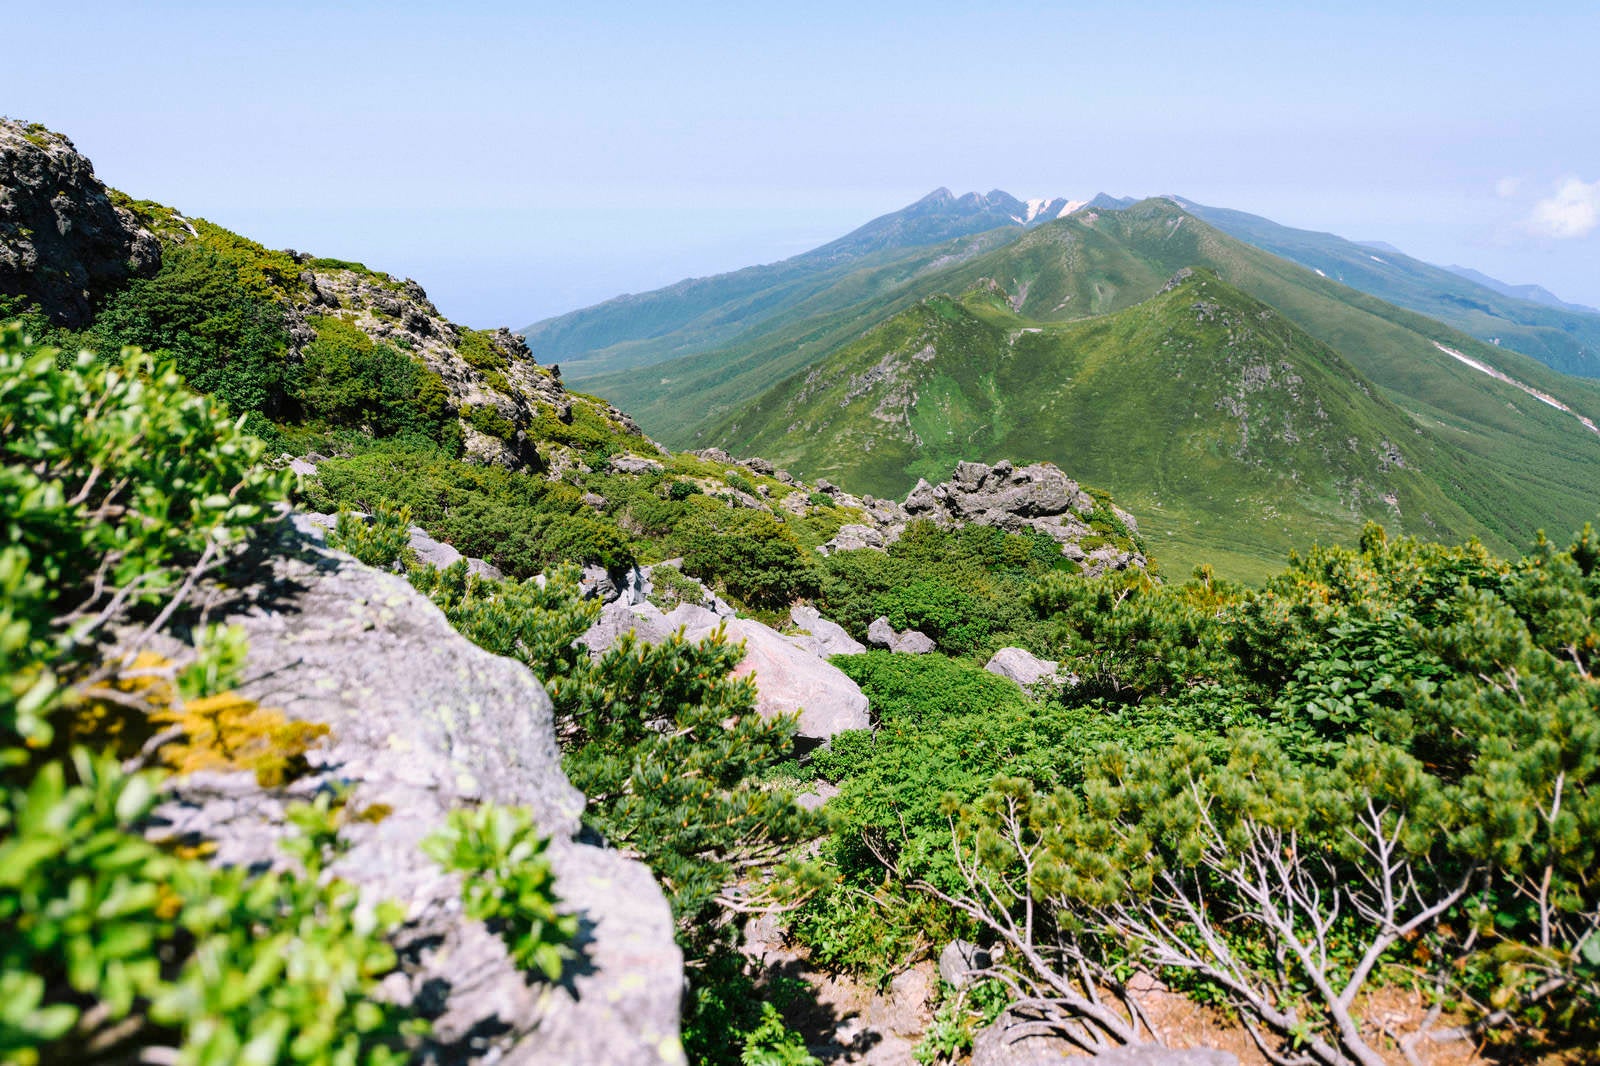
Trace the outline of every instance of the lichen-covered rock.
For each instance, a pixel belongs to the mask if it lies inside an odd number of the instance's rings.
[[[386,993],[432,1019],[433,1031],[419,1061],[434,1063],[682,1063],[677,1032],[683,967],[668,905],[646,867],[620,854],[576,840],[584,800],[562,774],[550,703],[539,681],[519,663],[490,655],[455,633],[441,613],[398,576],[377,572],[318,544],[313,525],[299,517],[238,562],[209,605],[211,619],[242,625],[251,643],[241,693],[293,718],[326,723],[332,731],[327,746],[312,752],[313,776],[295,786],[302,790],[345,783],[353,808],[388,811],[376,822],[355,821],[342,832],[350,846],[333,870],[358,884],[366,901],[397,900],[407,912],[396,942],[403,968],[385,982]],[[462,916],[459,881],[426,859],[419,845],[456,806],[485,801],[526,806],[553,841],[550,852],[564,906],[582,915],[581,958],[556,987],[517,971],[495,934]],[[175,779],[172,795],[159,811],[170,832],[216,840],[219,862],[251,864],[273,862],[284,826],[283,796],[257,788],[253,776],[207,774]]]
[[[787,635],[790,641],[813,654],[823,657],[838,654],[850,655],[863,653],[867,648],[857,641],[841,626],[823,617],[814,606],[798,604],[792,607],[790,613],[791,622],[806,633]]]
[[[1055,682],[1059,680],[1059,662],[1041,659],[1024,649],[1015,647],[998,649],[985,666],[986,671],[1009,679],[1027,691],[1040,682]]]
[[[79,153],[68,138],[37,125],[0,117],[0,295],[20,296],[36,302],[52,322],[76,329],[88,324],[96,298],[133,276],[152,275],[160,265],[160,244],[127,210],[115,206],[106,187],[95,177],[91,162]]]
[[[870,644],[890,651],[911,654],[925,654],[935,650],[936,644],[931,638],[917,630],[895,631],[886,618],[880,616],[870,624],[867,635]]]

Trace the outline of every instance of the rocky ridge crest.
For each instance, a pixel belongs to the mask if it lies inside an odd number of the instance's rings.
[[[95,177],[92,165],[65,136],[38,125],[0,117],[0,293],[31,298],[54,323],[76,329],[88,322],[96,298],[131,277],[153,273],[160,265],[159,242],[128,209],[115,205],[105,186]]]
[[[567,392],[556,367],[538,365],[521,337],[504,329],[478,332],[446,319],[415,280],[395,278],[359,264],[286,250],[275,252],[228,233],[225,240],[255,257],[282,313],[289,362],[297,363],[317,336],[317,321],[332,317],[350,322],[374,341],[394,345],[440,378],[460,423],[468,458],[514,469],[563,469],[580,463],[580,449],[561,442],[562,430],[582,418],[598,431],[628,441],[631,448],[644,454],[662,454],[631,418],[604,401]],[[101,302],[134,278],[154,275],[162,267],[163,247],[206,239],[207,227],[171,208],[126,197],[99,181],[89,160],[65,136],[38,125],[0,117],[0,297],[20,298],[19,313],[34,305],[55,325],[76,329],[89,326]]]

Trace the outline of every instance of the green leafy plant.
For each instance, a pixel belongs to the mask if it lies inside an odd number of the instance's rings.
[[[113,761],[78,752],[71,762],[74,785],[60,762],[43,766],[26,790],[9,791],[0,813],[0,978],[0,1053],[9,1061],[49,1063],[112,1061],[139,1052],[197,1066],[238,1063],[388,1066],[405,1061],[405,1043],[421,1026],[376,996],[378,981],[397,964],[383,934],[400,918],[394,906],[360,907],[355,886],[325,874],[342,811],[327,794],[290,812],[299,833],[286,842],[296,867],[257,874],[178,857],[146,841],[137,828],[157,796],[151,775],[124,776]]]
[[[765,511],[727,507],[710,500],[689,511],[672,537],[683,553],[685,573],[717,581],[733,596],[754,608],[782,607],[814,590],[815,570],[808,553],[777,517]]]
[[[13,325],[0,332],[0,509],[1,650],[7,679],[0,688],[0,747],[22,738],[45,742],[51,730],[46,712],[59,687],[114,696],[109,684],[181,603],[198,579],[287,493],[287,476],[261,467],[262,443],[241,431],[215,401],[189,393],[178,374],[131,351],[116,365],[83,353],[63,367],[53,349],[29,343]],[[112,623],[140,610],[154,611],[146,624],[107,648]]]
[[[558,910],[553,871],[546,855],[549,839],[539,835],[527,810],[488,804],[473,810],[452,810],[447,826],[424,841],[424,850],[444,868],[462,875],[462,890],[467,916],[484,922],[503,939],[514,962],[524,970],[538,971],[549,982],[558,980],[568,959],[573,957],[572,943],[578,930],[578,916]]]

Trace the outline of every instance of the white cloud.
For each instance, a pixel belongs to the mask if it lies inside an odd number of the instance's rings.
[[[1582,237],[1600,226],[1600,181],[1587,183],[1575,178],[1568,178],[1561,183],[1553,195],[1536,203],[1527,222],[1529,229],[1536,234],[1559,239]]]
[[[1506,176],[1496,181],[1494,185],[1494,191],[1497,196],[1503,199],[1510,199],[1516,196],[1522,186],[1522,178],[1514,176]]]

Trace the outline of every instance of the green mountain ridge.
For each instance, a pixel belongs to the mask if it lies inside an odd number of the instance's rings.
[[[625,294],[594,306],[531,324],[522,330],[535,357],[546,363],[561,362],[574,380],[658,362],[725,343],[752,326],[778,317],[856,270],[901,263],[911,269],[963,252],[962,238],[984,235],[977,245],[986,250],[1013,238],[1027,225],[1053,218],[1072,205],[1061,199],[1029,205],[999,190],[957,196],[941,187],[907,207],[875,218],[848,234],[812,250],[781,261],[702,278],[690,278],[644,294]]]
[[[1365,415],[1376,435],[1358,434],[1366,451],[1386,438],[1406,451],[1419,435],[1430,443],[1425,469],[1440,497],[1415,510],[1401,501],[1402,524],[1427,514],[1443,529],[1482,536],[1494,545],[1526,542],[1540,527],[1563,528],[1588,516],[1600,476],[1600,439],[1571,416],[1446,354],[1446,346],[1561,401],[1586,418],[1600,408],[1600,388],[1554,372],[1534,360],[1483,343],[1419,314],[1385,303],[1227,236],[1165,200],[1149,200],[1120,211],[1089,210],[1028,232],[1000,249],[916,280],[921,299],[992,284],[1015,319],[1006,329],[1038,329],[1075,323],[1092,333],[1098,316],[1116,315],[1151,299],[1183,268],[1201,268],[1286,319],[1318,343],[1352,369],[1367,406],[1387,413]],[[643,425],[671,441],[685,439],[765,453],[809,476],[824,475],[858,489],[894,496],[919,475],[938,481],[956,460],[999,457],[982,449],[1008,439],[1005,434],[920,437],[920,454],[894,463],[867,451],[854,458],[822,439],[829,433],[786,410],[784,399],[799,388],[788,375],[828,380],[851,374],[834,356],[874,347],[873,329],[918,303],[902,292],[861,315],[871,324],[824,352],[773,341],[660,365],[631,386],[616,378],[596,390],[636,412]],[[1226,550],[1265,560],[1308,535],[1342,539],[1354,533],[1362,517],[1382,517],[1383,511],[1328,506],[1338,496],[1323,491],[1281,510],[1294,515],[1271,531],[1249,522],[1262,488],[1234,494],[1239,513],[1231,518],[1213,501],[1186,497],[1170,521],[1159,517],[1169,503],[1148,479],[1127,478],[1079,457],[1099,446],[1127,452],[1134,462],[1149,461],[1156,443],[1128,432],[1152,417],[1136,405],[1102,426],[1105,442],[1082,450],[1025,451],[1015,458],[1048,458],[1115,493],[1143,517],[1170,528],[1184,559]],[[1137,347],[1120,352],[1127,389],[1160,392]],[[1050,384],[1016,377],[999,386],[1011,403]],[[1182,393],[1169,396],[1176,407],[1200,415],[1215,396],[1198,404]],[[1037,438],[1022,433],[1008,447],[1025,448]],[[786,448],[778,440],[786,433],[799,439]]]
[[[1193,272],[1141,304],[1100,317],[1048,325],[1019,315],[998,283],[983,284],[956,298],[937,295],[899,314],[818,365],[785,381],[712,432],[717,438],[814,476],[842,479],[876,494],[898,496],[918,477],[939,480],[958,459],[1051,461],[1131,502],[1156,553],[1181,563],[1198,562],[1183,546],[1192,539],[1265,562],[1311,539],[1343,539],[1367,519],[1430,536],[1460,537],[1484,531],[1444,486],[1470,475],[1468,459],[1380,395],[1342,357],[1268,307],[1205,272]]]
[[[1526,354],[1563,373],[1600,379],[1600,313],[1547,296],[1548,301],[1529,297],[1545,291],[1536,286],[1508,286],[1469,268],[1436,266],[1408,256],[1393,247],[1382,248],[1349,241],[1331,234],[1291,228],[1245,212],[1205,206],[1172,196],[1180,207],[1232,236],[1380,299],[1427,315],[1485,342]]]

